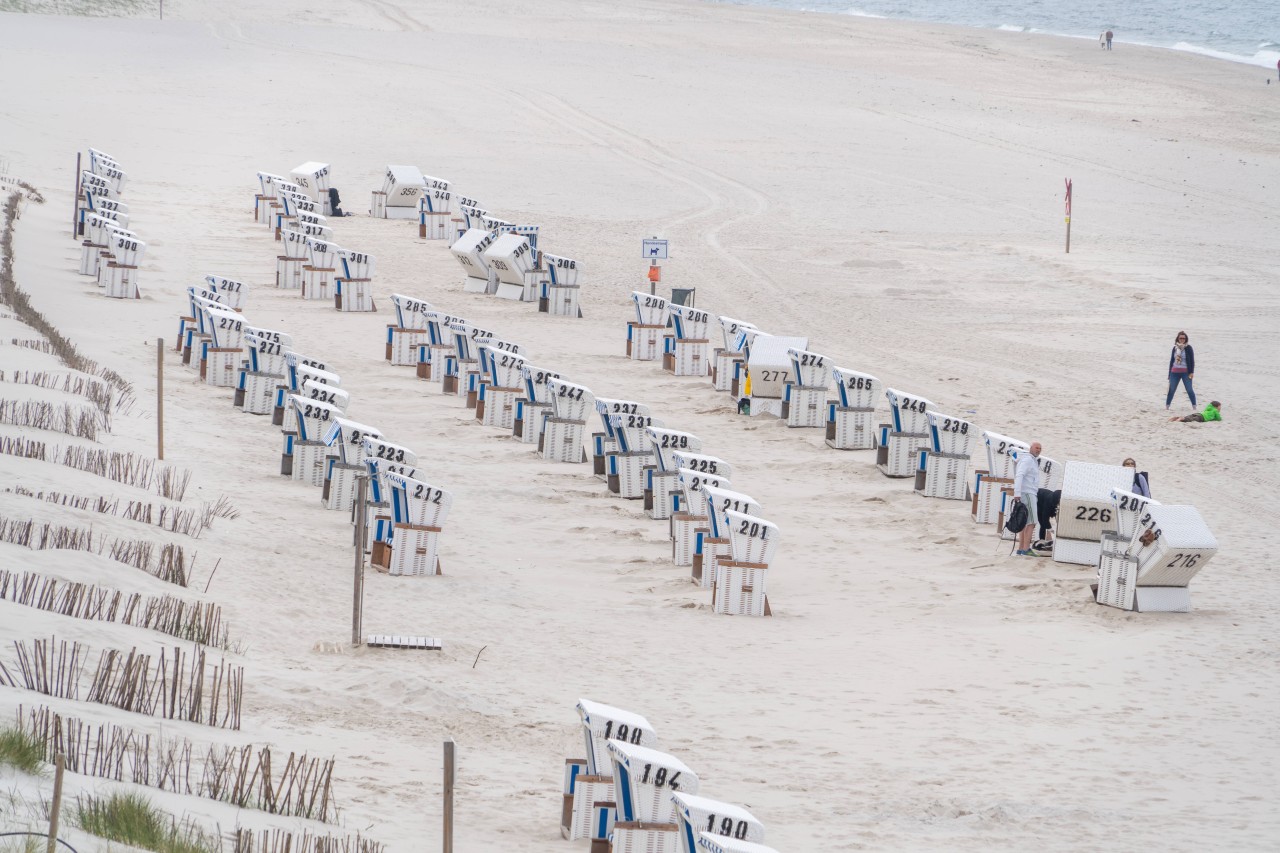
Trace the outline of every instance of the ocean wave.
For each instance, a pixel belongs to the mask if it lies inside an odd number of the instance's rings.
[[[871,18],[878,19],[883,19],[887,17],[886,15],[872,13],[862,9],[854,7],[850,7],[842,12],[842,14],[855,17]]]
[[[1186,42],[1178,42],[1171,46],[1171,49],[1206,56],[1211,58],[1268,68],[1276,68],[1276,64],[1280,59],[1280,50],[1259,50],[1251,56],[1236,54]]]

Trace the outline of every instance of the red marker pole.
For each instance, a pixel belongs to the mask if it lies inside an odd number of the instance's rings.
[[[1065,199],[1066,244],[1065,249],[1066,253],[1070,253],[1071,216],[1072,194],[1072,181],[1068,177],[1065,181],[1066,190]]]

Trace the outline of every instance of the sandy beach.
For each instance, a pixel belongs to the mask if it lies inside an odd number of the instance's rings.
[[[220,604],[245,678],[244,724],[235,732],[0,687],[0,720],[36,705],[205,744],[259,743],[333,759],[339,820],[328,827],[191,797],[154,794],[165,807],[220,827],[300,827],[367,836],[394,851],[440,850],[441,741],[458,741],[456,851],[587,850],[559,837],[563,760],[583,754],[575,703],[583,696],[646,715],[664,749],[698,771],[703,795],[749,807],[777,850],[1274,850],[1280,827],[1271,794],[1280,783],[1273,523],[1280,476],[1280,235],[1280,90],[1261,69],[1181,53],[1045,36],[686,2],[403,3],[398,0],[263,4],[167,2],[164,20],[0,14],[0,164],[47,199],[24,202],[14,232],[14,278],[38,309],[88,357],[130,381],[135,402],[93,440],[0,424],[0,436],[155,455],[156,338],[165,339],[165,462],[192,471],[184,507],[226,498],[239,510],[194,538],[17,494],[14,488],[159,501],[156,494],[49,463],[0,454],[0,515],[176,544],[199,555],[185,591],[102,556],[0,545],[0,568]],[[927,500],[876,470],[873,451],[839,452],[771,417],[741,418],[727,393],[623,356],[631,291],[645,287],[642,237],[671,240],[661,287],[696,287],[697,307],[809,340],[810,348],[994,431],[1041,442],[1051,458],[1115,464],[1135,456],[1161,502],[1196,506],[1221,548],[1192,585],[1191,614],[1129,613],[1092,602],[1092,568],[1016,556],[959,501]],[[696,433],[784,535],[768,581],[772,618],[721,617],[671,557],[666,524],[608,493],[589,465],[551,464],[382,355],[393,293],[414,295],[493,330],[597,395],[645,401],[668,427]],[[189,287],[213,272],[251,284],[245,316],[327,361],[351,396],[350,416],[419,453],[420,467],[454,495],[437,578],[366,577],[365,631],[441,637],[439,653],[350,648],[352,537],[348,516],[322,508],[318,490],[280,476],[281,432],[199,380],[172,349]],[[540,249],[581,261],[583,319],[552,318],[527,305],[462,292],[463,272],[444,242],[418,240],[416,223],[368,218],[369,199],[390,163],[414,164],[506,219],[541,225]],[[258,170],[283,174],[308,159],[329,163],[350,217],[332,220],[337,243],[375,255],[377,314],[346,314],[273,286],[279,243],[252,217]],[[76,152],[107,150],[128,170],[132,227],[147,244],[139,300],[108,300],[78,271],[80,247],[70,234]],[[0,662],[12,662],[12,642],[57,636],[103,647],[160,649],[167,639],[140,628],[74,619],[0,600]],[[1163,397],[1169,348],[1180,329],[1197,349],[1197,397],[1223,401],[1223,424],[1169,424]],[[67,371],[54,356],[10,342],[38,337],[0,310],[0,371]],[[1,381],[0,398],[80,403],[66,395]],[[1063,180],[1074,181],[1071,252],[1064,252]],[[107,783],[71,774],[70,791],[104,790]]]

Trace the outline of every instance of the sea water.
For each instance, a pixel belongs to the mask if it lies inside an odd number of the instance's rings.
[[[1273,73],[1280,58],[1280,8],[1274,0],[1053,0],[843,0],[721,0],[727,2],[809,11],[911,20],[1098,39],[1101,33],[1112,29],[1116,46],[1131,43],[1194,52],[1222,59],[1268,67]]]

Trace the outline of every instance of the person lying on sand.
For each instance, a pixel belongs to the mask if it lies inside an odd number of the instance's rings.
[[[1202,413],[1195,413],[1182,417],[1172,417],[1169,422],[1203,422],[1222,421],[1221,410],[1222,404],[1215,400],[1205,407]]]

